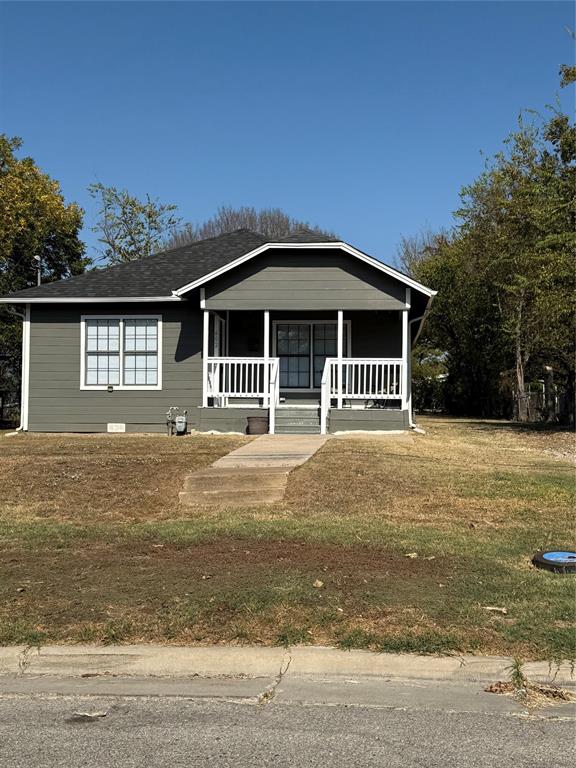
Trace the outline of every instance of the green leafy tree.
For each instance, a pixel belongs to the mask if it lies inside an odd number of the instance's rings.
[[[413,275],[438,290],[424,340],[445,350],[448,374],[447,395],[454,409],[481,416],[506,415],[506,400],[502,398],[507,386],[515,392],[516,416],[522,421],[528,420],[527,382],[542,378],[547,365],[554,369],[557,381],[573,395],[574,369],[573,340],[575,287],[573,262],[576,243],[576,167],[576,131],[567,116],[555,110],[549,120],[523,124],[507,140],[503,151],[490,160],[484,173],[461,192],[462,204],[456,214],[457,223],[450,235],[428,236],[425,242],[404,241],[401,256]]]
[[[0,139],[0,295],[4,295],[36,284],[37,269],[39,263],[43,282],[64,278],[83,272],[89,261],[84,257],[85,247],[79,236],[84,211],[74,203],[65,202],[58,183],[41,170],[30,157],[19,158],[17,154],[23,144],[19,137],[9,137],[3,134]],[[21,322],[8,308],[0,305],[0,389],[5,391],[9,399],[16,399],[19,385]]]
[[[92,229],[98,236],[102,257],[110,264],[127,262],[151,255],[160,250],[164,246],[165,240],[180,226],[181,220],[176,214],[177,206],[170,204],[163,204],[147,195],[143,201],[127,192],[113,187],[107,187],[100,183],[88,186],[89,194],[98,201],[97,223]]]

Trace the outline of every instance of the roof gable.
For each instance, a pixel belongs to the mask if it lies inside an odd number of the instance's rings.
[[[352,256],[397,280],[401,283],[420,292],[428,297],[435,296],[436,292],[397,270],[379,261],[348,244],[342,241],[299,242],[289,241],[280,241],[276,242],[268,242],[241,256],[237,259],[224,265],[213,272],[183,286],[173,292],[174,296],[181,297],[190,291],[201,286],[269,250],[280,249],[308,248],[340,250]]]

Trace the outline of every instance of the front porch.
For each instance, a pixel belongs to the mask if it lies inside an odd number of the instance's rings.
[[[401,430],[409,427],[409,335],[408,310],[369,310],[308,312],[284,311],[214,311],[203,309],[203,372],[200,429],[205,430],[245,432],[248,416],[268,416],[268,432],[317,432],[322,433],[366,429]]]

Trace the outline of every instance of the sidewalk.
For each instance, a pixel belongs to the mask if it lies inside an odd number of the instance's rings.
[[[93,674],[100,675],[194,677],[275,677],[280,668],[290,663],[288,674],[292,677],[303,676],[347,677],[351,676],[486,683],[509,678],[508,667],[512,660],[507,657],[463,656],[421,656],[405,654],[381,654],[360,650],[344,651],[328,647],[313,646],[273,647],[227,646],[193,647],[146,645],[93,646],[89,645],[56,645],[37,648],[14,646],[0,647],[0,675],[58,675],[77,676]],[[537,683],[553,680],[559,685],[576,685],[576,680],[568,663],[552,669],[547,662],[528,662],[524,668],[526,676]]]
[[[521,714],[526,710],[511,697],[486,693],[483,688],[489,683],[509,679],[510,658],[469,656],[455,657],[429,657],[389,654],[375,654],[368,651],[341,651],[333,648],[298,646],[287,649],[262,647],[179,647],[144,645],[120,646],[47,646],[39,648],[0,647],[0,695],[39,694],[134,696],[179,696],[191,698],[209,698],[262,703],[338,704],[414,709]],[[560,686],[572,686],[576,683],[568,664],[552,670],[544,661],[525,664],[524,673],[533,682],[553,682]],[[543,709],[539,714],[552,717],[573,717],[576,713],[573,703]]]
[[[500,715],[525,715],[528,711],[512,697],[486,693],[484,689],[488,683],[509,679],[510,658],[472,656],[444,657],[377,654],[366,651],[342,651],[332,648],[301,646],[290,648],[226,647],[179,647],[144,645],[90,646],[0,647],[0,696],[56,694],[71,696],[158,696],[224,700],[257,704],[345,705],[401,709],[492,713]],[[563,687],[575,685],[568,664],[551,670],[547,663],[535,662],[524,665],[525,674],[534,682],[553,682]],[[564,703],[538,710],[539,717],[576,717],[575,703]]]

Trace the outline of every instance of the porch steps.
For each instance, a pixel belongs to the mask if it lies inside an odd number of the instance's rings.
[[[281,434],[320,434],[320,409],[315,406],[307,408],[297,408],[279,407],[276,411],[276,433]]]
[[[185,481],[183,490],[180,494],[180,502],[184,504],[242,506],[257,505],[279,501],[283,498],[289,471],[284,468],[268,467],[257,470],[253,470],[238,468],[220,468],[212,467],[189,476]]]
[[[256,487],[264,489],[284,488],[289,471],[285,468],[267,467],[259,469],[225,468],[213,468],[202,470],[191,475],[184,481],[184,491],[192,491],[209,495],[215,492],[220,492],[224,487],[226,491],[239,492]]]

